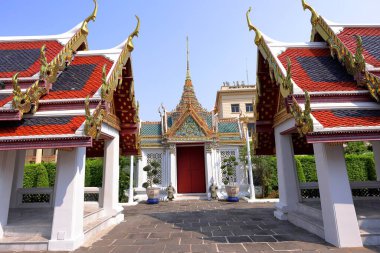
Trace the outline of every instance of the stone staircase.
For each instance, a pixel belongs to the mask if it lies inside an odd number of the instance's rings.
[[[323,225],[322,214],[321,210],[302,204],[298,204],[298,210],[288,213],[288,220],[295,225],[304,229],[312,233],[317,235],[322,238],[324,238],[324,232]],[[380,245],[380,218],[374,218],[358,217],[358,223],[363,244],[366,245]]]

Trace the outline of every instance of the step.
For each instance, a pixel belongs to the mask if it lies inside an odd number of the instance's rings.
[[[21,226],[19,225],[15,226],[9,225],[4,227],[4,237],[30,237],[41,236],[39,237],[49,238],[51,234],[51,225],[45,225]]]
[[[322,211],[319,209],[306,205],[307,204],[298,203],[297,206],[297,212],[301,213],[307,216],[310,216],[318,220],[321,220],[322,222]]]
[[[109,216],[103,217],[97,220],[95,220],[90,223],[88,223],[84,225],[84,238],[85,244],[89,242],[99,238],[99,236],[98,235],[102,233],[106,229],[115,225],[119,224],[125,218],[121,210],[120,212],[112,216],[111,215]]]
[[[103,208],[101,208],[95,211],[84,215],[84,219],[83,221],[85,227],[86,225],[86,224],[90,223],[99,219],[105,216],[105,212]]]
[[[208,198],[208,197],[207,193],[192,193],[188,194],[176,194],[175,198],[174,199],[175,201],[188,200],[207,200]]]
[[[296,211],[293,211],[288,213],[288,221],[295,225],[304,229],[324,239],[324,231],[322,218],[316,218],[312,216],[306,215],[304,213]]]
[[[9,252],[10,251],[46,251],[48,248],[48,239],[40,236],[35,235],[33,236],[11,237],[5,236],[0,239],[0,252],[5,251]]]
[[[380,228],[380,219],[372,218],[358,218],[358,222],[360,229],[366,229],[366,228],[370,229],[375,228]]]
[[[378,228],[370,228],[360,229],[360,232],[363,244],[366,245],[380,245],[380,227]]]

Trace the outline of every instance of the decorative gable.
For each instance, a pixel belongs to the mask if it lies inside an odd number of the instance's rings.
[[[192,116],[188,116],[181,126],[178,129],[175,133],[175,136],[178,137],[204,137],[205,135],[201,128],[196,122]]]

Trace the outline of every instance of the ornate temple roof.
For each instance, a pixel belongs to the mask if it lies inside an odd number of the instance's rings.
[[[187,66],[186,77],[181,98],[179,103],[174,110],[168,113],[164,107],[160,108],[161,122],[142,122],[140,127],[141,141],[143,147],[156,147],[169,142],[209,142],[214,141],[223,142],[229,144],[242,144],[242,139],[240,135],[239,124],[235,119],[218,122],[218,119],[213,114],[202,107],[197,98],[195,93],[190,74],[188,40],[187,38]]]
[[[324,142],[366,140],[380,139],[380,105],[379,72],[377,68],[380,64],[380,25],[344,25],[336,24],[326,20],[303,0],[303,8],[311,11],[312,15],[311,21],[312,29],[311,42],[295,43],[287,43],[276,41],[268,37],[251,24],[247,11],[247,18],[249,29],[256,32],[255,43],[259,49],[258,62],[258,98],[255,110],[257,119],[255,150],[257,154],[275,154],[273,128],[288,119],[295,118],[295,125],[292,134],[297,134],[302,138],[293,138],[293,144],[297,151],[310,150],[310,144],[316,142]],[[302,142],[307,142],[302,149],[295,146],[302,145]],[[377,130],[377,137],[373,136]]]
[[[121,154],[139,154],[139,140],[138,127],[139,123],[138,106],[134,94],[134,86],[130,55],[134,47],[132,41],[133,37],[137,36],[139,28],[139,19],[136,28],[126,40],[116,47],[105,50],[87,50],[88,22],[95,19],[97,11],[97,4],[95,0],[95,7],[93,13],[82,22],[68,32],[59,35],[39,36],[0,37],[0,149],[7,148],[6,143],[11,142],[10,148],[20,149],[25,148],[51,148],[87,146],[87,156],[102,155],[104,145],[100,145],[104,136],[100,136],[102,122],[118,130],[120,134],[120,146]]]

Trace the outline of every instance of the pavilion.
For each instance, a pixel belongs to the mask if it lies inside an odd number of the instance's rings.
[[[87,18],[69,31],[59,35],[39,36],[0,37],[0,198],[3,202],[0,206],[0,250],[73,250],[81,246],[83,242],[102,230],[123,220],[122,208],[119,203],[119,155],[139,155],[138,132],[139,119],[137,103],[134,94],[134,85],[131,58],[131,53],[134,48],[132,40],[139,33],[139,20],[136,28],[126,41],[113,48],[105,50],[88,50],[87,38],[89,21],[95,20],[98,8],[96,0],[93,13]],[[57,170],[54,189],[46,188],[22,189],[26,149],[58,148]],[[87,157],[103,157],[103,186],[97,190],[100,199],[96,204],[84,202],[84,192],[85,163]],[[38,201],[31,203],[25,201],[25,196],[37,197]]]
[[[245,143],[244,131],[241,121],[237,118],[226,118],[222,119],[213,111],[208,111],[202,107],[196,96],[190,74],[189,61],[189,53],[187,49],[187,66],[186,77],[181,98],[176,108],[168,112],[162,104],[159,109],[160,121],[155,122],[143,121],[140,128],[142,157],[139,161],[136,191],[140,200],[146,198],[145,189],[141,186],[146,180],[146,174],[142,169],[153,161],[157,161],[161,165],[157,177],[160,181],[156,186],[161,188],[163,199],[166,194],[165,190],[171,182],[177,192],[176,197],[187,198],[206,198],[212,183],[216,184],[222,193],[224,186],[222,173],[220,167],[222,160],[231,156],[235,156],[239,160],[241,150]],[[233,180],[239,185],[242,195],[248,195],[248,189],[247,172],[242,165],[239,165],[234,172]]]
[[[248,29],[256,31],[255,42],[258,48],[257,69],[257,89],[255,151],[257,155],[271,155],[276,154],[280,200],[276,207],[274,214],[278,219],[287,220],[316,234],[338,247],[359,247],[365,244],[380,244],[380,215],[371,217],[359,215],[360,209],[353,200],[351,188],[359,187],[380,189],[379,182],[349,182],[345,162],[343,144],[352,141],[368,141],[372,143],[376,163],[377,179],[380,175],[380,108],[379,104],[380,98],[379,88],[380,80],[379,70],[380,64],[379,57],[380,25],[342,25],[331,22],[321,16],[303,0],[303,8],[311,12],[312,33],[310,42],[300,43],[284,43],[270,39],[251,23],[247,12]],[[294,154],[314,154],[316,162],[318,182],[307,185],[298,183]],[[311,203],[302,199],[300,189],[311,186],[319,190],[320,202]],[[378,203],[372,198],[367,204],[372,212],[376,212]]]

